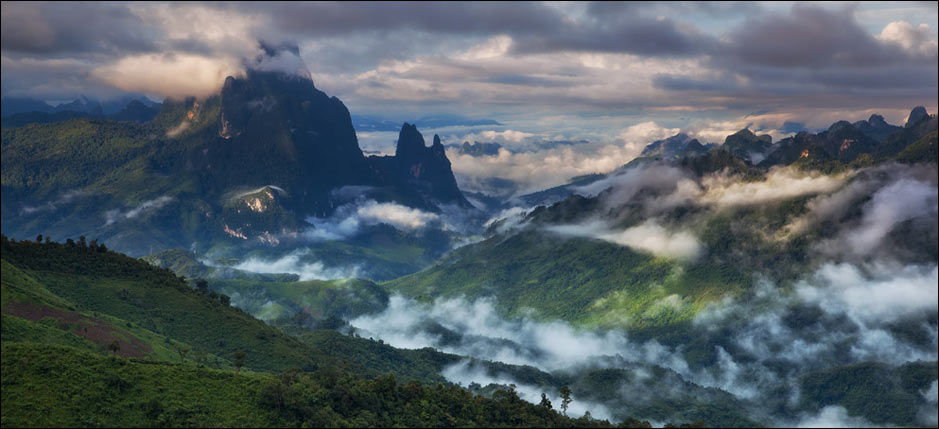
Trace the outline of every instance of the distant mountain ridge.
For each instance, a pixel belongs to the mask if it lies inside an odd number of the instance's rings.
[[[93,100],[83,96],[68,103],[64,103],[54,106],[42,101],[28,98],[4,97],[1,102],[3,107],[2,118],[2,126],[21,126],[31,123],[50,123],[79,118],[102,118],[143,123],[152,120],[159,112],[161,104],[154,102],[145,96],[129,94],[125,96],[103,102]]]
[[[15,114],[36,112],[47,113],[55,113],[68,111],[85,113],[94,116],[112,115],[124,109],[131,103],[136,101],[150,108],[159,107],[160,103],[150,100],[146,95],[138,94],[126,94],[121,96],[105,100],[92,99],[83,95],[69,102],[53,105],[41,100],[27,97],[3,97],[0,103],[1,108],[0,115],[4,118]]]
[[[775,165],[806,164],[829,167],[853,162],[859,158],[865,158],[872,162],[878,162],[898,157],[905,150],[937,130],[937,115],[929,115],[921,105],[911,110],[907,123],[902,127],[887,123],[881,115],[873,114],[868,120],[851,123],[847,121],[838,121],[825,130],[817,133],[802,131],[793,136],[774,142],[769,134],[757,135],[747,127],[726,137],[721,145],[711,143],[704,145],[682,132],[670,137],[652,142],[643,148],[641,155],[608,174],[597,174],[574,178],[566,184],[520,196],[518,200],[530,206],[554,204],[572,194],[576,188],[655,160],[665,160],[683,162],[714,150],[726,152],[730,157],[722,160],[767,168]],[[905,157],[929,157],[930,147],[927,142],[915,148],[918,152]],[[714,168],[705,164],[719,156],[696,161],[700,167]],[[460,151],[469,153],[477,147],[464,144]]]
[[[424,128],[463,127],[488,126],[501,126],[504,124],[492,119],[473,119],[455,115],[434,115],[430,116],[425,116],[410,120],[411,123]],[[391,120],[372,116],[352,114],[352,118],[353,124],[357,131],[364,132],[398,131],[400,128],[400,121]]]

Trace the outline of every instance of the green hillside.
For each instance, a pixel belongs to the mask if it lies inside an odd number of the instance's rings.
[[[51,293],[70,303],[79,311],[108,315],[191,346],[195,349],[226,358],[238,350],[246,352],[246,366],[261,370],[281,370],[294,367],[309,367],[312,363],[299,342],[236,308],[230,307],[226,296],[201,294],[171,272],[151,266],[145,262],[89,245],[52,243],[16,242],[3,239],[3,260],[23,271],[25,279],[33,279]],[[15,304],[4,302],[5,313],[8,306]]]
[[[675,262],[597,240],[560,237],[535,231],[526,231],[507,237],[497,236],[478,244],[461,249],[427,270],[386,283],[390,290],[429,300],[441,296],[463,295],[469,298],[493,296],[508,314],[519,315],[527,308],[533,308],[545,319],[561,319],[591,326],[623,326],[627,321],[635,326],[673,324],[688,320],[704,303],[728,293],[736,292],[746,284],[746,278],[736,272],[708,265],[697,265],[685,269]]]
[[[269,321],[299,317],[308,318],[312,321],[322,321],[329,318],[351,319],[359,315],[382,310],[388,305],[388,296],[384,289],[372,282],[358,279],[318,280],[287,282],[269,282],[245,280],[230,280],[210,279],[208,282],[210,289],[232,297],[233,303],[245,311],[262,320]]]
[[[3,427],[160,426],[223,426],[336,427],[365,426],[610,427],[606,421],[567,418],[555,411],[523,401],[512,391],[492,386],[486,398],[446,383],[439,371],[464,358],[431,350],[399,350],[375,341],[343,335],[335,331],[307,331],[295,339],[229,305],[227,296],[195,289],[169,271],[111,251],[96,243],[54,243],[18,242],[2,237],[2,423]],[[508,374],[549,391],[559,386],[559,380],[534,368],[476,361],[491,371]],[[293,295],[289,283],[271,287],[277,293],[321,306],[338,282],[300,282],[321,293]],[[380,287],[366,281],[351,281],[382,296]]]
[[[174,364],[105,356],[60,346],[3,342],[2,348],[2,426],[7,427],[202,427],[206,426],[275,427],[544,427],[613,427],[606,421],[568,418],[555,411],[523,401],[512,392],[500,391],[491,400],[460,388],[443,386],[428,387],[415,383],[399,384],[393,376],[368,379],[356,377],[337,369],[306,373],[288,372],[276,374],[212,370],[201,366]]]

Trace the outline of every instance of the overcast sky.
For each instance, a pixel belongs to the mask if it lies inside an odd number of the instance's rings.
[[[628,131],[654,137],[675,129],[688,130],[714,142],[744,125],[782,136],[794,122],[821,128],[838,119],[859,120],[879,111],[892,123],[901,123],[912,106],[922,105],[935,114],[939,91],[937,61],[937,2],[845,3],[656,3],[422,3],[48,3],[2,2],[2,95],[29,96],[51,101],[67,101],[79,95],[106,98],[122,92],[143,92],[156,98],[212,94],[227,76],[242,72],[246,60],[258,57],[262,45],[294,45],[318,88],[342,99],[354,114],[366,114],[398,120],[442,113],[499,120],[509,127],[491,130],[516,139],[527,133],[539,138],[629,139]]]

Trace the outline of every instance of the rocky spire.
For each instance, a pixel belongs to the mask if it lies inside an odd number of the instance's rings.
[[[908,117],[905,127],[911,127],[924,118],[929,116],[926,110],[923,106],[914,107]]]
[[[396,148],[395,158],[404,164],[409,164],[414,161],[418,161],[422,156],[425,151],[425,142],[422,134],[417,129],[415,125],[405,122],[402,127],[400,132]]]

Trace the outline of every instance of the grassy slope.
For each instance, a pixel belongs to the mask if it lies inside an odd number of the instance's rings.
[[[271,374],[212,370],[197,366],[159,363],[105,356],[60,346],[14,343],[3,343],[2,348],[2,416],[0,422],[4,427],[182,427],[186,426],[287,427],[543,427],[612,427],[608,422],[566,418],[558,413],[520,400],[514,393],[498,392],[492,399],[476,396],[465,390],[446,386],[426,387],[415,383],[399,384],[394,377],[381,377],[369,380],[334,371],[301,374],[287,373],[277,376]]]
[[[623,326],[627,321],[632,326],[669,325],[686,321],[709,300],[737,290],[746,283],[746,278],[734,272],[710,265],[695,265],[683,267],[673,261],[652,256],[598,240],[568,238],[531,231],[525,231],[507,238],[499,236],[461,249],[427,270],[386,283],[390,290],[425,299],[447,296],[463,295],[469,298],[493,296],[508,314],[522,314],[525,308],[533,308],[544,318],[558,318],[590,326]]]
[[[123,355],[132,351],[134,341],[138,341],[150,349],[143,354],[157,360],[182,360],[176,348],[193,349],[191,345],[171,339],[119,318],[100,313],[79,311],[74,304],[55,295],[24,271],[1,259],[2,267],[2,305],[3,313],[2,335],[3,341],[35,342],[47,344],[61,344],[99,352],[106,352],[109,344],[116,339],[124,348]],[[228,365],[227,361],[207,353],[201,358],[217,362],[221,365]],[[23,311],[39,313],[31,319],[19,317],[6,313],[18,313]],[[92,328],[92,337],[88,337],[87,328]],[[190,355],[190,361],[196,355]],[[42,318],[42,313],[48,314]]]
[[[312,364],[305,346],[296,340],[241,311],[195,292],[184,282],[168,271],[151,266],[145,262],[111,252],[101,253],[66,245],[4,242],[3,246],[4,290],[8,289],[7,275],[10,271],[10,282],[23,278],[23,288],[41,286],[77,311],[90,313],[99,318],[109,316],[124,323],[171,339],[193,348],[228,360],[236,349],[247,353],[247,366],[261,370],[281,370],[294,367],[303,368]]]
[[[256,396],[262,382],[275,379],[272,375],[244,372],[222,371],[192,366],[112,358],[67,347],[4,342],[2,346],[3,358],[2,423],[3,427],[64,427],[87,426],[132,427],[183,426],[266,426],[278,423],[277,413],[257,407]]]
[[[598,422],[569,420],[520,400],[512,394],[501,394],[494,400],[471,396],[468,392],[450,387],[425,388],[415,384],[398,387],[388,397],[386,378],[372,378],[389,372],[405,380],[435,383],[444,381],[438,370],[462,358],[429,350],[398,350],[377,342],[344,336],[330,330],[305,333],[301,343],[260,322],[193,290],[169,272],[113,252],[99,252],[73,245],[3,242],[1,263],[3,268],[2,377],[2,426],[214,426],[379,425],[435,425],[446,424],[514,426],[603,425]],[[205,357],[193,358],[194,352],[181,364],[173,346],[213,348],[206,336],[244,345],[248,353],[248,366],[267,371],[301,367],[303,362],[315,362],[321,371],[290,376],[292,381],[266,373],[208,369]],[[81,337],[73,325],[53,316],[31,321],[6,313],[36,308],[67,319],[95,320],[99,325],[121,330],[155,349],[142,359],[113,356],[103,345]],[[536,379],[550,376],[530,368],[488,364],[503,372],[534,373]],[[158,332],[169,332],[189,340],[185,344],[139,326],[151,322]],[[211,324],[224,324],[225,331],[213,331]],[[251,359],[251,354],[266,356],[260,361]],[[189,325],[198,325],[204,333],[199,334]],[[287,360],[300,354],[300,363]]]
[[[921,139],[911,144],[905,148],[897,155],[897,160],[900,162],[914,164],[912,163],[927,162],[936,163],[939,159],[939,139],[937,139],[937,132],[933,131],[925,136]]]
[[[332,316],[345,319],[350,319],[362,314],[384,309],[388,302],[387,292],[371,281],[356,279],[316,280],[289,282],[269,282],[245,280],[230,280],[210,279],[209,284],[211,289],[233,297],[233,303],[258,318],[269,321],[292,317],[299,314],[307,315],[314,320],[323,320]]]

